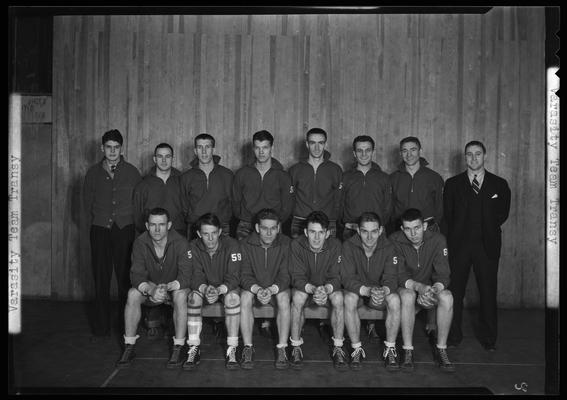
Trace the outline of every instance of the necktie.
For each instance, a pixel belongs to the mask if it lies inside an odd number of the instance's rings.
[[[480,186],[479,182],[476,177],[478,176],[476,175],[474,175],[472,182],[472,187],[476,195],[477,194],[478,194],[480,190]]]

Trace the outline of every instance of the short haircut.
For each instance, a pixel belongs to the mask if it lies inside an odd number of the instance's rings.
[[[419,219],[423,224],[424,220],[421,211],[418,209],[412,208],[410,208],[405,210],[403,214],[401,216],[401,222],[403,223],[404,221],[409,222],[414,221]]]
[[[194,144],[195,148],[197,145],[197,141],[200,140],[210,140],[212,144],[212,147],[215,147],[215,140],[213,136],[209,134],[205,133],[200,133],[202,134],[197,135],[194,140]]]
[[[122,147],[123,143],[123,139],[122,135],[119,130],[115,129],[113,129],[104,133],[102,137],[102,143],[103,145],[107,142],[112,140],[118,142]]]
[[[172,146],[167,143],[163,142],[159,144],[155,147],[154,153],[154,157],[157,153],[158,149],[162,148],[166,148],[170,149],[172,157],[174,153]]]
[[[167,219],[167,221],[170,221],[170,216],[167,210],[163,208],[159,207],[155,207],[148,212],[146,220],[146,221],[150,222],[149,221],[150,216],[156,216],[165,215]]]
[[[324,136],[325,138],[325,142],[327,139],[327,132],[321,128],[312,128],[308,130],[306,134],[306,139],[308,142],[310,135],[315,134],[320,134]]]
[[[274,138],[272,134],[269,131],[265,130],[261,130],[254,133],[252,138],[252,142],[257,141],[268,141],[270,142],[270,146],[273,146]]]
[[[354,138],[352,146],[353,147],[353,151],[356,151],[356,145],[357,143],[366,142],[370,142],[372,146],[373,151],[375,147],[375,143],[372,137],[365,135],[361,135]]]
[[[221,224],[219,219],[215,214],[211,213],[206,213],[201,216],[197,221],[195,225],[200,232],[202,226],[205,225],[211,225],[216,227],[219,229],[221,228]]]
[[[320,211],[312,211],[307,217],[305,221],[305,228],[307,228],[309,223],[317,223],[321,225],[324,230],[328,229],[329,225],[329,220],[327,216],[324,212]]]
[[[479,141],[474,140],[469,142],[465,145],[465,154],[469,146],[478,146],[482,148],[484,154],[486,154],[486,149],[483,143]]]
[[[374,212],[363,212],[359,218],[358,219],[358,224],[359,228],[364,222],[377,222],[380,228],[383,225],[379,216],[379,215]]]
[[[279,224],[280,220],[280,219],[278,215],[274,209],[268,208],[264,208],[257,213],[255,219],[258,223],[262,220],[268,219],[277,221]]]
[[[418,148],[421,149],[422,147],[420,142],[418,138],[416,137],[411,136],[403,138],[400,142],[400,150],[404,144],[407,143],[413,143],[417,144]]]

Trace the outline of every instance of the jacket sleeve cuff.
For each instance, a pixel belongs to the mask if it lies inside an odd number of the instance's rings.
[[[148,296],[151,288],[148,282],[143,282],[139,284],[137,288],[143,295]]]
[[[437,291],[440,292],[445,289],[445,287],[441,282],[437,282],[433,284],[432,287],[437,288]]]
[[[228,288],[225,284],[221,284],[218,288],[219,292],[219,294],[226,294],[228,292]]]
[[[255,295],[256,295],[261,288],[259,285],[255,284],[254,283],[251,287],[250,291]]]

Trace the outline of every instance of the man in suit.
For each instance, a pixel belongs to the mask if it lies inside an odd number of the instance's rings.
[[[480,294],[479,330],[480,334],[479,340],[487,351],[494,351],[497,335],[497,276],[501,245],[501,226],[507,219],[509,214],[511,194],[507,181],[485,170],[484,165],[486,154],[485,146],[480,141],[470,141],[465,147],[467,171],[446,180],[444,194],[444,214],[446,221],[451,273],[451,283],[449,288],[454,295],[454,314],[448,341],[449,346],[457,346],[462,340],[463,335],[461,329],[463,302],[471,265],[472,264]]]

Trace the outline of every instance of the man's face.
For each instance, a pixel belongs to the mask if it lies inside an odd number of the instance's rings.
[[[272,146],[268,140],[259,141],[255,140],[253,143],[253,148],[256,159],[258,162],[263,163],[269,161],[272,155]]]
[[[121,152],[121,147],[122,147],[119,142],[112,140],[107,140],[101,147],[105,157],[109,162],[113,163],[118,162]]]
[[[472,171],[476,171],[481,170],[484,166],[485,156],[486,156],[483,150],[480,146],[476,145],[472,145],[467,148],[465,153],[467,166]]]
[[[374,151],[370,142],[357,142],[355,145],[354,156],[356,159],[359,166],[367,166],[371,164]]]
[[[406,166],[413,166],[417,164],[419,160],[421,154],[421,150],[416,142],[406,142],[401,146],[400,151],[401,156]]]
[[[156,166],[160,171],[165,172],[171,170],[172,166],[173,157],[171,149],[166,147],[162,147],[157,149],[155,154],[153,160]]]
[[[198,235],[201,239],[208,250],[214,250],[218,247],[218,243],[220,232],[219,228],[213,225],[203,224],[198,232],[197,231]]]
[[[358,228],[358,232],[360,236],[362,242],[365,247],[372,248],[377,244],[378,239],[384,229],[375,221],[364,221]]]
[[[314,134],[310,134],[307,140],[306,145],[308,149],[310,156],[314,158],[319,158],[323,156],[326,145],[326,140],[323,134],[316,133]]]
[[[279,233],[280,227],[278,221],[270,219],[261,219],[255,226],[256,232],[259,234],[262,245],[266,246],[270,246],[274,241]]]
[[[427,227],[426,223],[424,223],[419,219],[412,221],[402,221],[402,225],[401,228],[405,235],[412,244],[416,245],[420,245],[423,240],[424,233]]]
[[[329,237],[330,233],[328,230],[323,228],[320,223],[314,223],[310,222],[304,230],[305,235],[307,236],[311,250],[316,251],[321,250],[324,244],[326,239]]]
[[[150,215],[147,222],[145,224],[147,231],[148,229],[149,234],[154,241],[160,241],[168,236],[168,230],[172,227],[172,222],[168,220],[166,215]]]
[[[213,160],[213,154],[214,148],[210,139],[197,139],[196,144],[194,151],[201,165],[202,164],[210,164]]]

